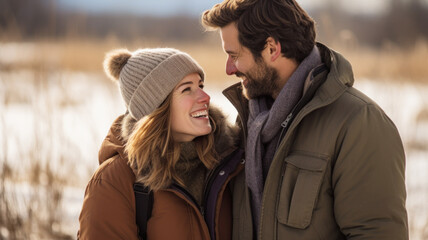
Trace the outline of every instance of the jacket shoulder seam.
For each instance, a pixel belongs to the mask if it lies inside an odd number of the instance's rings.
[[[354,90],[358,90],[354,88],[349,88],[344,92],[346,93],[350,95],[350,96],[356,98],[354,99],[358,99],[361,103],[362,101],[362,104],[369,106],[370,105],[375,105],[373,101],[374,100],[372,100],[366,96],[366,98],[368,98],[369,99],[365,99],[361,96],[352,91],[352,89]]]
[[[108,166],[103,166],[103,168],[99,169],[96,174],[90,181],[91,182],[99,182],[103,181],[104,182],[114,189],[116,191],[120,193],[125,199],[127,198],[125,194],[111,181],[107,178],[104,178],[103,175],[107,168],[110,168],[114,166],[113,164],[119,164],[121,163],[116,163],[117,161],[123,159],[119,156],[114,156],[102,163],[106,165],[108,164]]]
[[[109,181],[105,179],[99,178],[93,178],[95,179],[91,179],[90,182],[91,183],[99,182],[103,182],[109,186],[117,192],[121,194],[120,195],[125,199],[129,199],[128,198],[123,192],[124,191],[119,190],[119,188],[117,187]]]

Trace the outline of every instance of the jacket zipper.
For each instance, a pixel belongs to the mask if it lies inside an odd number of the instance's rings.
[[[278,149],[279,145],[288,126],[290,122],[290,121],[293,117],[293,112],[291,112],[286,118],[284,122],[281,123],[281,125],[282,129],[275,149]]]
[[[319,87],[324,81],[322,81],[314,84],[309,88],[304,96],[300,99],[296,105],[292,110],[290,114],[286,117],[285,121],[281,123],[282,130],[281,131],[280,136],[277,143],[276,149],[278,148],[283,138],[291,123],[294,118],[307,104],[312,99],[315,94],[316,91]],[[312,78],[316,78],[314,77],[327,69],[324,64],[316,68],[312,74]]]
[[[221,170],[227,163],[228,162],[224,160],[215,168],[210,171],[207,178],[208,180],[204,186],[203,191],[203,196],[202,200],[201,205],[199,205],[193,195],[189,193],[186,189],[178,184],[174,183],[173,186],[173,190],[174,188],[180,192],[197,207],[204,218],[205,218],[205,204],[207,200],[209,193],[208,189],[210,189],[215,179],[215,178]]]
[[[176,190],[189,200],[192,203],[197,207],[202,215],[203,217],[205,213],[205,212],[203,207],[197,203],[197,202],[193,195],[189,193],[186,189],[178,184],[174,183],[173,184],[171,188],[172,190]]]

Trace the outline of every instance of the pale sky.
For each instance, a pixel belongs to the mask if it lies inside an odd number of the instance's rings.
[[[332,1],[340,3],[339,4],[341,8],[342,7],[351,12],[355,12],[356,13],[360,12],[372,14],[373,13],[381,12],[385,10],[386,10],[387,2],[388,4],[389,0],[360,0],[356,1],[342,0],[334,0]],[[331,0],[297,0],[298,3],[305,9],[320,7],[325,3],[331,1],[333,0]]]
[[[198,16],[205,10],[210,8],[215,4],[221,2],[221,0],[123,0],[119,1],[115,0],[59,0],[57,1],[63,8],[70,9],[76,9],[89,12],[96,13],[104,12],[117,13],[144,14],[161,16],[182,14],[194,16]],[[379,13],[386,10],[387,4],[390,0],[360,0],[356,1],[342,0],[297,0],[305,10],[310,10],[321,6],[329,1],[336,2],[345,9],[351,12],[373,14]],[[423,0],[424,2],[428,4],[428,0]]]

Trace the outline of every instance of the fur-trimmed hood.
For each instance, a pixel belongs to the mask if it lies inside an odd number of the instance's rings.
[[[134,128],[137,121],[132,118],[130,114],[127,113],[117,118],[112,125],[108,134],[103,142],[99,152],[99,164],[118,154],[123,158],[127,160],[127,156],[124,151],[125,145]],[[237,127],[228,122],[227,118],[219,108],[210,104],[209,113],[215,123],[216,127],[214,131],[215,147],[217,153],[219,154],[220,158],[224,157],[223,154],[230,152],[229,149],[234,149],[238,144],[239,138],[238,134],[239,131]],[[182,157],[190,158],[194,155],[194,151],[192,148],[193,144],[182,144]]]

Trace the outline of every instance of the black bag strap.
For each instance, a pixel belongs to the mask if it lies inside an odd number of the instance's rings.
[[[133,185],[135,195],[136,211],[136,222],[139,230],[138,234],[140,238],[141,239],[146,240],[147,230],[147,222],[151,215],[153,203],[153,193],[145,186],[139,183],[134,183],[134,187]]]

